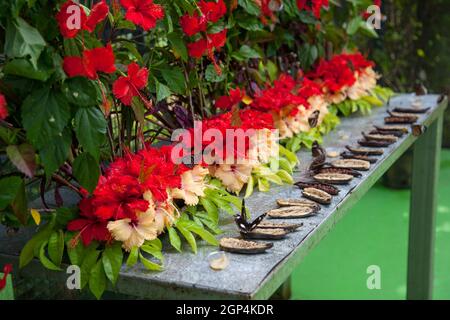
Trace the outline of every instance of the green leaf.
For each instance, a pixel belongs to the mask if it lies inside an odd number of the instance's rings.
[[[195,238],[192,233],[181,225],[179,225],[180,221],[181,220],[179,220],[176,225],[176,227],[187,241],[189,244],[192,250],[196,255],[197,252],[197,246]]]
[[[188,54],[187,49],[185,43],[183,39],[183,35],[181,33],[177,32],[172,32],[167,35],[167,37],[169,41],[172,46],[172,49],[176,55],[181,57],[181,58],[185,63],[188,59]]]
[[[264,178],[268,181],[274,183],[278,185],[282,185],[283,184],[283,180],[277,175],[276,174],[272,174],[270,175],[265,175]]]
[[[161,70],[162,77],[163,77],[171,91],[178,94],[182,94],[186,92],[185,78],[182,69],[179,67],[170,67]]]
[[[123,253],[120,242],[117,242],[112,245],[106,247],[102,255],[102,261],[104,270],[107,277],[111,282],[114,286],[116,284],[122,264],[123,258]]]
[[[258,188],[260,192],[266,192],[270,190],[270,185],[268,181],[266,179],[262,178],[258,178]]]
[[[91,193],[97,185],[100,174],[100,169],[99,165],[95,159],[88,153],[84,152],[78,156],[75,160],[73,164],[73,173],[78,182],[87,190]]]
[[[176,231],[173,227],[169,227],[168,230],[170,244],[178,251],[181,252],[181,240],[177,232]]]
[[[86,78],[80,77],[76,77],[74,78],[68,79],[64,82],[63,87],[63,92],[69,102],[73,104],[78,107],[82,106],[86,107],[89,106],[93,106],[97,105],[97,90],[93,81]]]
[[[383,104],[383,102],[376,97],[374,96],[366,96],[361,99],[367,102],[372,105],[377,106],[382,106]]]
[[[283,158],[280,158],[278,159],[279,167],[284,170],[290,174],[292,174],[293,173],[292,168],[290,163],[287,159]]]
[[[137,61],[138,61],[140,65],[144,64],[143,58],[142,57],[137,48],[135,43],[126,42],[122,42],[120,45],[127,50],[127,55],[132,54]],[[129,60],[133,60],[135,59],[131,59]]]
[[[71,264],[79,266],[81,265],[87,251],[81,241],[78,241],[75,246],[72,246],[72,245],[71,241],[74,235],[74,234],[70,233],[66,233],[66,244],[67,252]]]
[[[78,216],[78,207],[72,208],[65,207],[61,207],[56,209],[56,226],[61,228],[64,229],[70,221],[76,219]]]
[[[18,142],[17,136],[20,131],[19,129],[13,128],[8,128],[0,126],[0,143],[3,139],[3,142],[7,145],[17,144]]]
[[[126,264],[128,267],[132,267],[133,266],[137,263],[139,252],[139,248],[136,246],[134,246],[131,250],[127,259]]]
[[[140,247],[140,250],[145,252],[151,255],[161,261],[165,260],[164,259],[163,255],[160,248],[156,248],[149,245],[145,245],[145,244]]]
[[[285,182],[289,184],[293,184],[294,182],[294,181],[291,175],[286,171],[282,169],[280,169],[276,174]]]
[[[205,79],[210,82],[216,83],[217,82],[221,82],[225,80],[226,78],[225,72],[223,72],[220,74],[219,75],[215,69],[213,64],[211,64],[207,66],[205,73]]]
[[[274,81],[278,76],[278,70],[277,65],[270,60],[268,60],[266,67],[271,81]]]
[[[245,59],[260,58],[261,58],[260,54],[255,50],[247,45],[243,45],[239,50],[240,55]]]
[[[250,175],[249,180],[248,179],[245,193],[244,198],[247,198],[251,196],[253,192],[254,188],[254,180],[252,175]]]
[[[75,116],[75,130],[77,137],[81,144],[94,158],[98,160],[100,156],[100,146],[104,143],[107,130],[107,123],[103,114],[97,107],[91,107],[87,108],[79,108]]]
[[[238,3],[247,13],[251,15],[258,16],[260,15],[260,9],[254,0],[239,0]]]
[[[202,227],[198,226],[198,225],[191,221],[188,221],[180,223],[188,230],[196,234],[201,237],[201,238],[207,242],[212,245],[218,245],[218,240],[209,232]]]
[[[40,246],[39,253],[39,258],[44,267],[50,270],[57,271],[61,271],[62,269],[54,264],[53,262],[49,260],[45,254],[45,247],[47,246],[47,242],[45,242]]]
[[[234,213],[234,210],[227,201],[223,200],[220,196],[218,198],[217,196],[211,198],[212,200],[216,205],[219,208],[226,211],[227,212],[231,215],[235,214]]]
[[[48,242],[48,250],[49,256],[51,260],[55,265],[59,267],[61,264],[62,259],[64,250],[64,234],[62,230],[57,230],[59,231],[54,231],[51,235]]]
[[[21,180],[21,184],[15,197],[11,204],[12,211],[13,211],[15,215],[18,219],[23,225],[26,225],[29,217],[28,202],[25,187],[25,182]]]
[[[201,222],[204,225],[208,228],[215,234],[221,234],[222,232],[223,231],[219,228],[218,224],[211,220],[206,214],[198,213],[194,216],[194,218],[198,218]]]
[[[46,42],[40,34],[38,30],[28,24],[26,21],[19,17],[9,20],[6,28],[5,45],[4,49],[6,54],[9,58],[21,58],[29,56],[34,68],[37,69],[37,61],[40,55],[46,46]]]
[[[295,153],[292,152],[288,150],[282,146],[280,144],[279,149],[279,151],[281,155],[285,156],[291,164],[293,166],[297,164],[298,163],[298,159]]]
[[[157,102],[164,100],[172,94],[171,90],[165,85],[161,83],[155,78],[156,92],[157,98]]]
[[[162,243],[160,239],[158,238],[154,238],[156,239],[150,240],[145,241],[145,245],[146,245],[159,250],[160,252],[162,249]]]
[[[22,179],[18,177],[9,177],[1,179],[0,182],[0,210],[3,210],[9,205],[13,202],[16,197],[22,186]]]
[[[242,20],[238,20],[237,23],[241,28],[251,31],[258,31],[263,30],[262,25],[262,23],[256,18],[251,18],[247,17],[247,18]]]
[[[52,91],[48,88],[34,90],[25,100],[22,106],[22,119],[23,125],[27,132],[28,139],[39,149],[45,146],[56,137],[61,136],[70,118],[70,108],[65,98],[61,93]]]
[[[100,251],[96,250],[96,246],[90,246],[87,251],[80,267],[81,273],[81,288],[84,288],[85,285],[88,284],[90,278],[91,272],[91,271],[96,264],[100,253]],[[97,262],[102,263],[100,259],[99,261]]]
[[[25,245],[21,251],[19,259],[19,268],[23,268],[33,259],[35,250],[40,247],[42,243],[46,241],[50,236],[52,232],[55,222],[53,218],[49,223],[40,229]]]
[[[19,59],[14,59],[8,62],[4,67],[3,72],[9,75],[13,75],[26,78],[46,82],[54,72],[54,69],[49,67],[45,67],[38,64],[38,69],[35,69],[30,61],[22,58],[17,58]]]
[[[353,35],[357,32],[361,25],[361,22],[365,23],[364,22],[360,16],[357,16],[354,18],[348,23],[346,31],[348,35]]]
[[[219,212],[217,206],[209,199],[204,197],[200,197],[200,202],[207,212],[209,217],[213,220],[213,221],[218,222],[219,218]]]
[[[36,166],[36,156],[34,148],[30,145],[25,143],[18,146],[16,145],[11,145],[6,148],[6,152],[11,162],[23,173],[27,176],[31,178],[33,177],[35,172]]]
[[[147,259],[140,253],[139,254],[140,261],[144,266],[145,268],[151,271],[162,271],[163,269],[163,267],[162,266],[151,261]]]
[[[374,38],[378,38],[378,35],[375,29],[371,26],[366,23],[366,21],[361,21],[360,24],[360,28],[363,34],[369,37]]]
[[[72,141],[71,130],[65,129],[62,134],[54,137],[48,140],[46,145],[42,147],[39,151],[39,155],[47,176],[48,177],[60,167],[65,161],[67,159]]]
[[[89,279],[89,288],[96,298],[99,300],[106,288],[106,276],[104,271],[103,266],[102,260],[99,260],[92,269]]]

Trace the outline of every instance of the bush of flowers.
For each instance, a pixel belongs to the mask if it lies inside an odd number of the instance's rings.
[[[391,92],[376,85],[379,76],[374,70],[375,65],[352,45],[352,38],[377,34],[365,24],[365,9],[373,1],[344,1],[338,10],[327,0],[148,0],[54,1],[3,1],[0,5],[0,35],[1,41],[0,74],[0,222],[12,232],[25,225],[37,230],[20,254],[20,267],[24,267],[37,257],[48,270],[61,270],[63,262],[78,265],[81,270],[81,285],[100,298],[109,281],[115,285],[124,262],[129,268],[139,262],[151,271],[163,270],[163,250],[183,250],[183,238],[195,254],[199,239],[216,246],[221,208],[232,215],[240,206],[239,194],[250,197],[255,187],[267,192],[272,184],[292,183],[292,173],[297,161],[294,151],[309,146],[336,126],[340,115],[346,116],[359,110],[366,112],[388,98]],[[211,137],[196,134],[199,129],[215,129],[227,139],[215,144],[215,151],[193,163],[185,159],[195,159],[210,149]],[[236,137],[226,137],[229,130],[249,132],[242,149],[231,152],[227,147]],[[77,206],[67,205],[61,189],[68,189],[78,197]],[[176,142],[173,136],[180,129],[185,129],[185,140]],[[30,207],[29,202],[40,197],[43,207]],[[50,203],[46,194],[54,197]]]

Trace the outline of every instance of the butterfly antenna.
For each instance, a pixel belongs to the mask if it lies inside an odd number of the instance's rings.
[[[241,212],[241,217],[245,219],[245,220],[247,219],[247,215],[245,203],[245,199],[243,197],[242,201]]]

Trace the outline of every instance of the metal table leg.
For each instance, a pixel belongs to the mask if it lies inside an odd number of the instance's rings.
[[[433,269],[435,226],[436,207],[437,199],[437,184],[439,167],[442,132],[443,115],[441,114],[438,118],[415,143],[414,152],[410,209],[409,235],[408,254],[407,295],[407,299],[416,300],[432,299],[433,281]]]

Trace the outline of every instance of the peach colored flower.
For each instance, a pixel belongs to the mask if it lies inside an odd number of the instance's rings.
[[[214,177],[218,178],[223,184],[226,188],[229,191],[238,193],[248,181],[252,172],[253,166],[249,164],[221,164],[214,166],[210,166],[210,174]]]
[[[206,188],[205,179],[209,172],[208,169],[203,167],[197,164],[192,170],[187,171],[182,174],[181,178],[182,182],[181,181],[182,187],[180,188],[176,188],[171,190],[172,197],[176,199],[183,199],[187,205],[196,205],[199,201],[199,197],[204,197],[204,189]]]
[[[153,240],[158,236],[159,232],[157,225],[155,222],[155,208],[151,205],[146,212],[138,212],[136,222],[128,218],[109,222],[107,227],[115,240],[122,242],[122,246],[126,251],[130,251],[135,246],[139,247],[142,246],[145,240]]]

